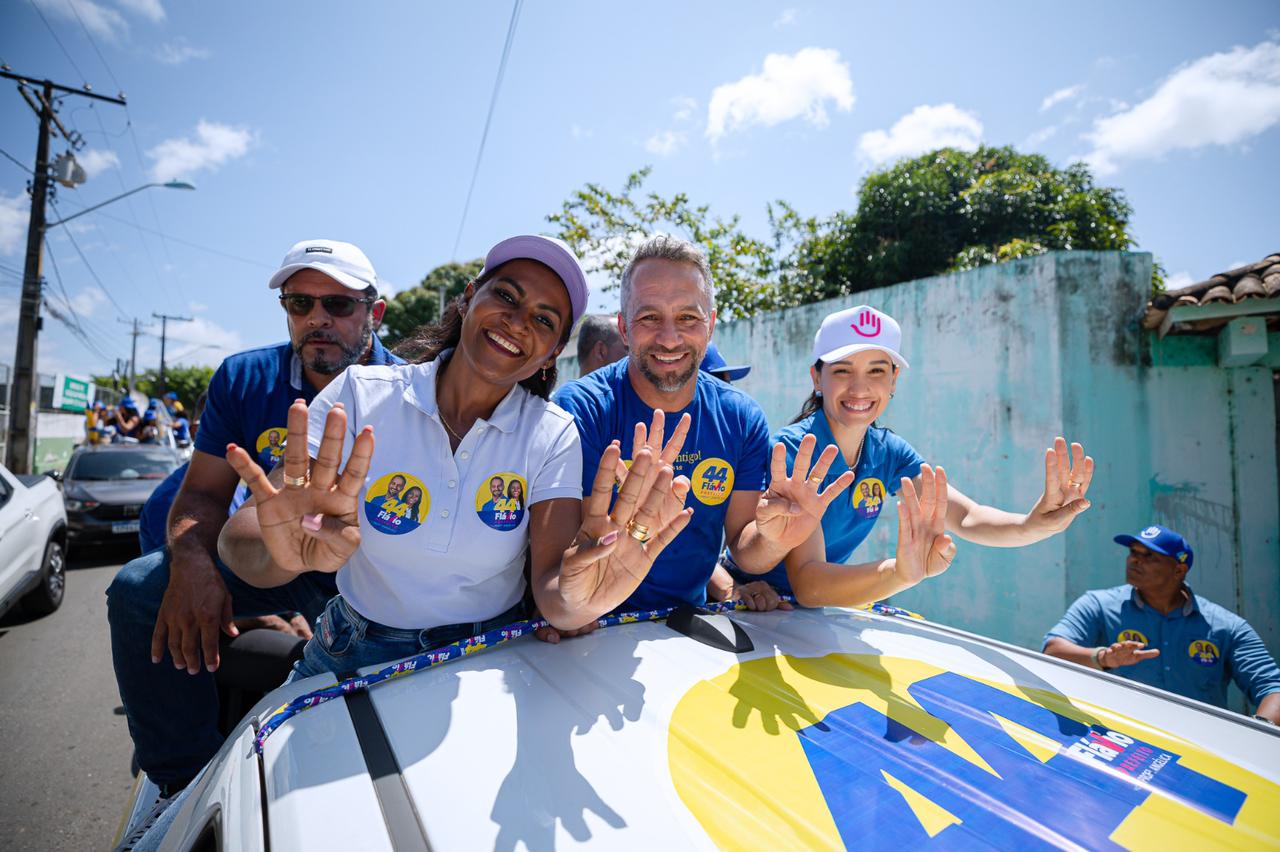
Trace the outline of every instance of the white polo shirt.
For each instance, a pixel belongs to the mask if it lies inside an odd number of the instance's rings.
[[[450,349],[430,363],[398,366],[351,366],[316,397],[309,411],[309,452],[316,457],[325,418],[333,403],[342,402],[349,418],[343,458],[348,458],[355,436],[367,425],[374,426],[375,448],[370,469],[359,497],[361,545],[337,575],[337,587],[346,600],[364,617],[395,628],[417,629],[491,619],[513,606],[523,596],[530,504],[558,498],[582,499],[582,461],[578,433],[572,418],[560,408],[516,385],[486,419],[477,420],[454,453],[437,411],[436,370],[452,353]]]

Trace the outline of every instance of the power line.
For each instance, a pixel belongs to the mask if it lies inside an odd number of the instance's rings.
[[[88,85],[87,77],[82,72],[53,29],[34,0],[28,0],[29,3],[36,12],[55,41],[73,68],[80,77],[83,85]]]
[[[456,259],[466,222],[487,139],[516,30],[523,0],[514,0],[513,9],[500,61],[484,127],[470,181],[455,242],[451,256]]]
[[[123,93],[123,88],[119,83],[105,58],[99,49],[96,41],[84,23],[76,7],[76,4],[70,0],[65,0],[67,6],[70,8],[106,71],[108,75],[112,80],[118,93]]]
[[[35,174],[29,167],[7,152],[0,148],[0,153],[6,158],[22,169],[28,174]]]
[[[107,288],[91,265],[75,239],[73,232],[68,228],[63,230],[92,277],[118,311],[121,317],[127,317],[126,313]],[[61,216],[56,203],[51,197],[48,201]]]
[[[91,338],[84,328],[83,322],[71,301],[68,295],[57,264],[55,255],[49,250],[49,255],[64,305],[74,320],[74,323],[65,317],[60,315],[49,300],[46,292],[42,300],[52,316],[62,322],[84,346],[99,357],[109,359],[113,357],[101,349],[93,338]],[[102,332],[98,329],[98,335],[103,336]]]

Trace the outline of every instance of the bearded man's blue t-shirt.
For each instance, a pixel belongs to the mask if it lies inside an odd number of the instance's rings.
[[[664,412],[667,438],[685,412],[691,415],[690,431],[674,466],[675,475],[688,477],[692,486],[685,506],[695,509],[688,526],[662,551],[646,578],[622,606],[622,610],[652,609],[686,603],[705,604],[705,589],[713,571],[724,536],[724,524],[730,496],[734,491],[763,491],[768,485],[770,450],[768,423],[761,408],[749,395],[701,371],[697,374],[694,397],[685,409]],[[590,493],[599,460],[612,440],[620,440],[624,460],[630,460],[635,423],[650,424],[655,410],[643,402],[632,388],[628,373],[630,359],[626,358],[570,383],[555,393],[555,403],[575,417],[582,445],[584,496]]]
[[[913,479],[918,475],[924,459],[908,442],[889,430],[872,426],[868,430],[856,466],[854,483],[828,507],[822,518],[826,562],[845,563],[870,533],[882,512],[886,509],[889,497],[896,494],[902,477]],[[817,440],[814,452],[815,459],[827,446],[837,443],[824,412],[820,407],[815,413],[780,430],[774,440],[785,445],[787,472],[791,473],[800,443],[807,434],[814,434]],[[741,571],[726,557],[725,562],[737,582],[765,580],[783,594],[793,594],[784,563],[763,575],[751,575]],[[842,455],[838,454],[823,480],[821,490],[829,487],[837,478],[850,469]]]

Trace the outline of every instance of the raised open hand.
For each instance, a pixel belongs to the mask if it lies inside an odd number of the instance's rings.
[[[1145,650],[1145,643],[1134,640],[1129,640],[1115,643],[1102,649],[1097,656],[1097,660],[1103,667],[1108,669],[1132,665],[1160,656],[1160,651],[1156,649]]]
[[[947,478],[944,468],[935,469],[926,464],[920,468],[921,490],[919,497],[911,480],[903,476],[901,482],[901,498],[897,504],[899,521],[895,571],[903,581],[914,585],[925,579],[942,573],[948,568],[956,552],[955,542],[945,531],[948,496]]]
[[[615,485],[619,488],[623,487],[641,450],[648,448],[656,463],[649,467],[644,485],[646,494],[663,465],[674,467],[690,429],[691,417],[687,412],[680,418],[669,440],[663,445],[665,433],[665,413],[659,409],[654,411],[651,424],[648,428],[641,422],[635,424],[631,454],[631,468],[619,458],[615,465]],[[664,508],[667,514],[673,515],[680,507],[668,505]]]
[[[1059,435],[1045,454],[1045,485],[1043,494],[1027,515],[1027,527],[1048,536],[1065,530],[1077,516],[1089,508],[1090,504],[1086,497],[1094,471],[1094,460],[1085,454],[1081,443],[1072,443],[1069,450],[1066,440]]]
[[[314,571],[337,572],[360,544],[358,521],[358,494],[368,471],[374,446],[373,429],[368,425],[357,437],[345,469],[339,474],[346,424],[346,413],[338,403],[327,414],[319,450],[308,477],[308,409],[304,401],[296,400],[288,411],[288,433],[283,462],[284,487],[278,489],[244,449],[230,443],[227,458],[254,495],[264,544],[278,568],[294,572]]]
[[[789,550],[804,542],[820,524],[822,517],[830,503],[854,481],[854,472],[847,471],[825,489],[819,491],[822,482],[839,451],[836,445],[829,445],[823,450],[816,463],[810,466],[818,439],[810,433],[803,438],[797,451],[791,475],[787,476],[785,445],[780,442],[774,445],[771,461],[771,480],[768,488],[761,496],[756,508],[756,529],[761,536]]]
[[[584,520],[570,548],[565,553],[560,568],[559,591],[569,605],[603,613],[620,604],[642,581],[661,552],[687,524],[692,515],[692,509],[668,510],[671,505],[682,506],[690,488],[686,477],[674,477],[671,465],[655,460],[653,451],[646,445],[633,458],[630,472],[610,507],[620,450],[616,442],[608,447],[599,462],[591,493],[584,502]],[[651,467],[658,471],[651,476]]]

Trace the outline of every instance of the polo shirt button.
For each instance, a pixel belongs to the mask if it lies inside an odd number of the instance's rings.
[[[451,479],[448,483],[448,487],[451,488],[455,488],[456,486],[456,481]]]
[[[443,510],[441,514],[442,518],[448,518],[450,514],[448,510]],[[1168,668],[1167,665],[1166,668]]]
[[[465,460],[469,458],[469,452],[465,451],[464,451],[460,453],[460,457]]]

